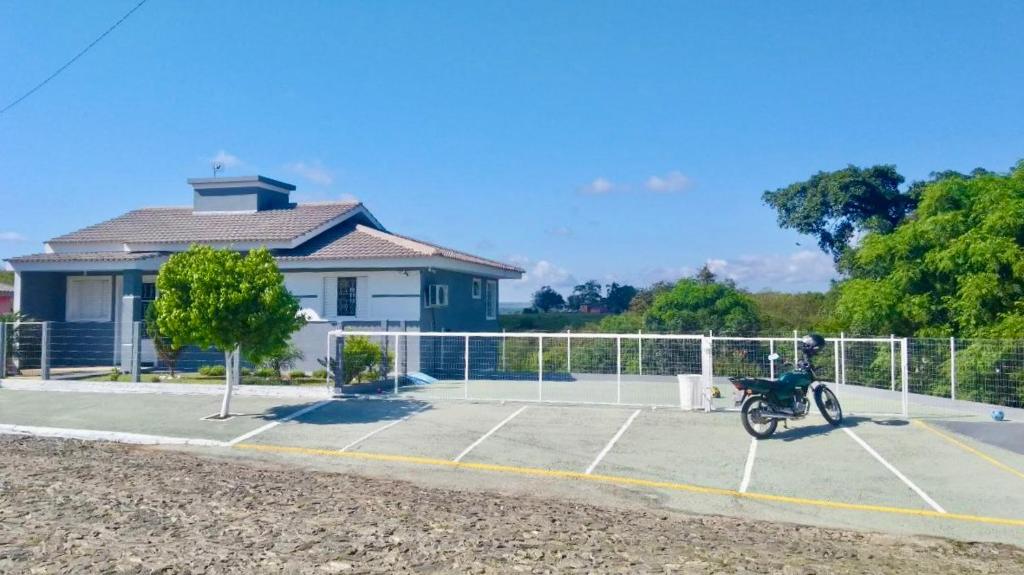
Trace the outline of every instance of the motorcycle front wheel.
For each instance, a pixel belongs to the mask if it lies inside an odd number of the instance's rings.
[[[824,385],[819,385],[814,391],[815,402],[819,410],[825,419],[833,426],[837,426],[842,422],[843,416],[842,410],[837,397],[833,391]]]
[[[776,430],[778,424],[778,420],[765,415],[765,410],[767,412],[769,405],[763,396],[754,395],[747,398],[743,403],[741,409],[742,422],[745,429],[750,435],[758,439],[765,439],[771,437]]]

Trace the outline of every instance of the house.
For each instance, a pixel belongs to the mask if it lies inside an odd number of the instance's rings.
[[[61,342],[73,342],[80,350],[89,335],[91,365],[103,365],[103,359],[124,366],[119,350],[131,337],[133,323],[143,319],[146,307],[156,298],[155,275],[170,255],[196,243],[244,251],[262,246],[272,250],[291,293],[297,298],[311,324],[296,336],[297,344],[323,356],[326,332],[339,326],[413,328],[423,331],[497,331],[499,280],[521,278],[522,268],[392,233],[360,202],[292,203],[293,185],[262,176],[188,179],[192,192],[192,206],[142,208],[47,241],[43,252],[8,259],[15,273],[14,308],[35,321],[53,321],[52,359],[62,357]]]
[[[14,290],[14,286],[6,284],[0,283],[0,314],[5,314],[13,311]]]

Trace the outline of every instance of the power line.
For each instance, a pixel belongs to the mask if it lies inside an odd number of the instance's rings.
[[[85,54],[121,24],[137,10],[145,4],[148,0],[142,0],[77,54],[41,82],[0,110],[0,115],[5,113],[40,89],[64,71]]]

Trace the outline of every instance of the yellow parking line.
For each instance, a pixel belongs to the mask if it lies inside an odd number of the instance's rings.
[[[659,481],[608,475],[590,475],[580,472],[455,461],[423,457],[359,452],[342,452],[334,450],[259,444],[240,444],[232,446],[237,449],[266,452],[335,457],[351,459],[415,464],[530,476],[579,480],[611,484],[667,489],[695,493],[826,508],[926,517],[1019,527],[1024,527],[1024,519],[1014,519],[938,512],[931,510],[893,507],[876,505],[850,503],[748,492],[680,483]]]
[[[920,420],[914,420],[915,424],[939,436],[948,442],[966,451],[975,455],[997,467],[1018,477],[1024,480],[1024,473],[982,452],[943,432],[942,432]]]

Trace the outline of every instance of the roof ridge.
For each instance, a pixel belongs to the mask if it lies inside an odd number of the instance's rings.
[[[392,233],[383,231],[361,224],[357,224],[356,229],[364,233],[368,233],[386,241],[388,241],[427,255],[437,255],[437,251],[436,246],[429,246],[436,249],[431,249],[423,247],[430,245],[419,241]]]

